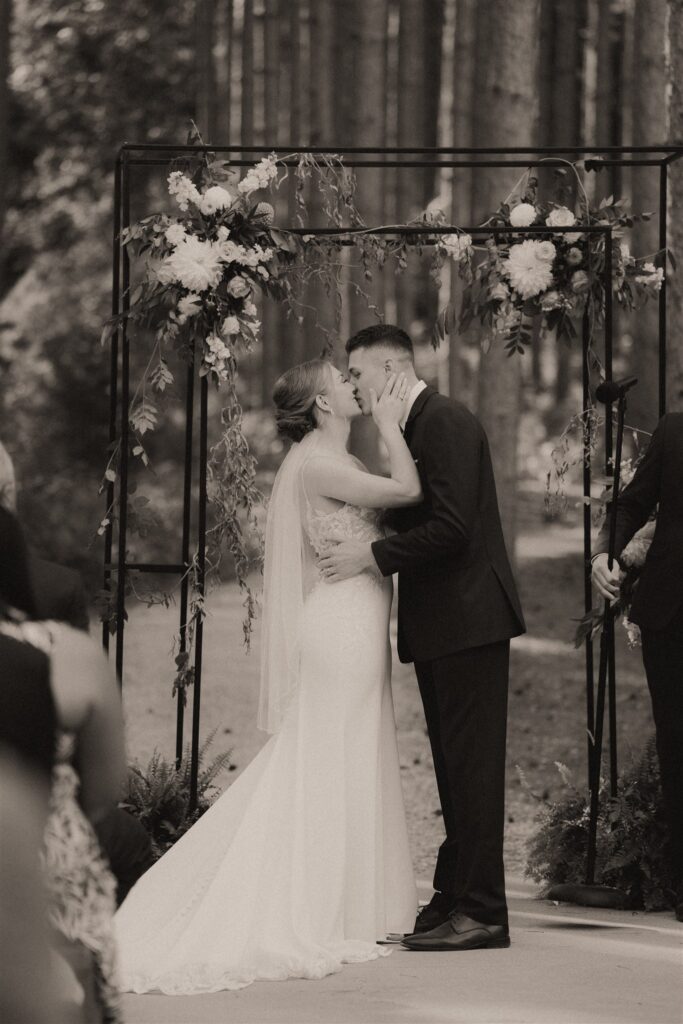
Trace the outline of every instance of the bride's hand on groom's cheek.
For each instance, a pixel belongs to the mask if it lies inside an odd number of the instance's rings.
[[[343,539],[339,538],[318,561],[318,565],[326,582],[333,583],[349,579],[367,569],[376,566],[370,542]]]

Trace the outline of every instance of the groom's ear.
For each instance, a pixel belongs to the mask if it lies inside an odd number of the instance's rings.
[[[389,357],[385,359],[384,368],[386,376],[390,375],[394,372],[395,368],[394,366],[394,362],[392,358]]]

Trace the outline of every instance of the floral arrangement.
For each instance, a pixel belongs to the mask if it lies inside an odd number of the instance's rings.
[[[146,435],[156,429],[167,406],[173,401],[174,374],[168,361],[171,352],[198,366],[198,374],[213,384],[223,395],[220,439],[209,449],[207,490],[214,517],[208,533],[208,575],[216,574],[224,548],[230,552],[245,600],[244,636],[248,645],[257,602],[247,579],[251,569],[259,567],[262,548],[260,508],[264,500],[256,484],[256,461],[247,443],[237,388],[238,359],[256,344],[261,327],[255,300],[259,292],[276,297],[299,324],[302,320],[301,288],[315,276],[331,287],[339,284],[340,240],[330,237],[325,240],[273,228],[274,207],[257,194],[277,188],[288,167],[294,167],[295,195],[301,225],[307,212],[303,195],[305,184],[314,177],[325,217],[343,234],[345,224],[361,230],[364,226],[354,204],[355,181],[336,155],[268,155],[241,176],[231,165],[208,154],[173,164],[167,179],[168,192],[175,206],[173,214],[159,213],[136,222],[121,234],[133,264],[137,284],[129,296],[129,308],[106,322],[101,341],[105,344],[124,321],[135,328],[136,341],[142,332],[153,338],[152,351],[129,404],[129,456],[150,466]],[[196,622],[205,614],[196,556],[188,567],[191,595],[185,650],[177,655],[174,688],[184,694],[193,681],[192,650]],[[133,485],[128,490],[128,530],[145,536],[155,529],[156,517],[148,497],[134,494]],[[98,528],[99,535],[109,529],[117,514],[117,489],[122,454],[119,440],[111,449],[99,491],[113,483],[116,496]],[[149,604],[170,602],[168,592],[138,593],[136,571],[128,571],[124,585],[126,593],[135,593]],[[117,626],[113,591],[103,590],[97,599],[101,617],[113,632]],[[358,243],[364,260],[377,251],[371,237]],[[194,129],[187,142],[203,142]]]
[[[476,318],[494,334],[504,335],[508,354],[523,353],[531,338],[531,320],[539,316],[544,329],[572,339],[577,334],[575,323],[587,309],[593,324],[601,322],[604,306],[605,237],[583,231],[587,226],[608,225],[612,228],[612,289],[617,302],[630,309],[659,291],[663,282],[662,253],[634,258],[622,236],[636,221],[649,219],[650,214],[629,215],[624,200],[604,199],[596,209],[591,209],[575,165],[569,165],[576,177],[581,209],[579,217],[564,203],[538,200],[538,180],[528,173],[483,227],[518,229],[513,232],[497,232],[485,239],[482,247],[475,246],[470,235],[463,233],[444,235],[437,244],[444,256],[457,261],[459,275],[465,284],[459,318],[451,305],[441,313],[437,327],[437,339],[457,327],[464,331]],[[483,259],[475,260],[476,248],[483,248]]]
[[[124,230],[122,241],[133,261],[136,283],[126,310],[106,323],[103,342],[125,321],[152,340],[151,352],[129,406],[129,456],[149,466],[146,435],[155,430],[173,396],[174,374],[168,359],[171,351],[197,366],[200,374],[223,394],[220,440],[209,449],[207,486],[214,517],[209,532],[208,573],[218,570],[223,549],[229,550],[245,600],[244,636],[248,644],[257,605],[247,575],[259,563],[262,543],[259,508],[263,500],[256,483],[256,461],[247,442],[237,388],[238,361],[259,339],[258,292],[275,297],[298,324],[307,308],[299,296],[310,280],[318,279],[332,298],[338,325],[349,243],[353,244],[357,271],[349,285],[380,318],[362,284],[391,260],[400,274],[407,266],[407,250],[431,246],[431,273],[437,281],[445,261],[455,260],[465,285],[459,319],[450,306],[439,316],[434,342],[457,326],[464,330],[475,317],[505,339],[509,354],[525,351],[531,317],[540,316],[546,328],[573,337],[575,318],[588,308],[593,322],[600,322],[603,306],[604,237],[590,239],[581,228],[594,222],[612,225],[613,289],[618,301],[630,305],[660,289],[664,270],[655,265],[661,255],[634,259],[620,238],[637,218],[627,215],[622,201],[606,200],[594,211],[585,200],[578,220],[566,204],[537,201],[537,181],[529,173],[483,227],[545,228],[548,230],[491,234],[480,247],[464,231],[436,232],[432,239],[409,228],[444,225],[445,215],[429,211],[412,223],[379,229],[366,226],[355,204],[355,178],[336,154],[270,154],[241,175],[228,163],[207,154],[172,163],[166,184],[175,210],[147,217]],[[195,623],[204,615],[204,599],[195,558],[187,570],[192,587],[185,651],[177,656],[175,688],[184,692],[193,680],[191,657]],[[292,172],[299,231],[275,228],[273,208],[264,196]],[[131,486],[128,498],[128,529],[144,536],[155,529],[155,513],[148,497],[134,494]],[[98,529],[103,534],[117,515],[117,485],[122,454],[119,442],[112,446],[100,490],[114,484],[114,499]],[[306,233],[305,189],[313,185],[331,234]],[[99,601],[102,618],[113,632],[117,620],[112,592],[104,590]],[[169,602],[169,594],[152,593],[147,603]],[[127,592],[136,592],[134,571],[123,581]],[[321,347],[329,352],[332,332],[319,324],[327,339]],[[187,142],[203,142],[193,129]]]

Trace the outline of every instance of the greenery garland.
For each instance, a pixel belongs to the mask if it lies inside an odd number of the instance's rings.
[[[171,350],[197,364],[199,376],[208,378],[223,394],[222,433],[208,457],[208,495],[214,518],[208,533],[207,580],[215,576],[224,548],[230,552],[245,602],[244,637],[248,646],[257,605],[247,576],[260,565],[263,540],[257,513],[264,499],[256,485],[256,463],[244,434],[242,412],[236,388],[239,359],[256,345],[261,327],[253,297],[258,290],[277,299],[296,322],[303,322],[305,286],[316,279],[334,299],[337,329],[340,322],[343,276],[349,267],[344,253],[352,243],[363,281],[391,261],[397,274],[406,269],[408,250],[430,251],[430,273],[439,285],[443,263],[454,259],[465,285],[458,319],[449,304],[439,317],[432,343],[437,346],[444,335],[477,319],[494,337],[503,335],[509,354],[522,353],[529,338],[528,319],[540,315],[545,328],[572,338],[576,332],[573,322],[589,304],[592,319],[599,323],[604,305],[604,239],[592,242],[580,230],[583,224],[604,223],[613,226],[613,288],[617,301],[629,307],[659,289],[664,271],[650,260],[662,261],[662,254],[635,260],[619,240],[637,218],[627,215],[623,201],[606,200],[594,211],[583,201],[581,222],[565,205],[537,201],[537,180],[529,171],[484,226],[521,227],[543,222],[548,235],[511,233],[487,237],[480,247],[458,227],[446,234],[444,212],[432,209],[408,224],[371,228],[366,225],[356,205],[356,179],[337,154],[269,154],[241,177],[229,163],[207,153],[171,163],[167,189],[179,208],[174,216],[159,212],[126,228],[122,240],[143,279],[129,296],[129,309],[107,321],[101,338],[105,344],[125,319],[138,336],[146,331],[153,339],[150,355],[129,408],[130,456],[149,466],[145,436],[155,430],[168,406],[174,377],[168,361]],[[184,652],[177,655],[174,687],[184,694],[193,681],[192,652],[195,625],[205,613],[195,556],[188,568],[191,595]],[[273,205],[258,197],[278,187],[293,169],[299,231],[275,228]],[[128,529],[143,536],[155,528],[155,513],[148,500],[129,489]],[[315,186],[331,235],[306,234],[306,186]],[[118,483],[121,453],[120,442],[113,445],[100,487]],[[100,617],[115,631],[116,615],[111,592],[100,593]],[[117,497],[97,530],[101,535],[116,517]],[[169,603],[170,594],[156,591],[145,596],[148,603]],[[382,318],[357,278],[350,285]],[[333,333],[322,327],[324,352],[331,352]],[[136,593],[136,572],[127,573],[125,591]],[[553,232],[554,227],[576,223],[576,233]],[[257,556],[249,557],[248,540],[256,541]],[[194,128],[188,142],[203,141]],[[578,166],[569,165],[580,185]]]

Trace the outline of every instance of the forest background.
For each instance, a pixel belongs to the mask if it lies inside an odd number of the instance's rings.
[[[14,456],[20,482],[21,510],[34,544],[49,557],[78,566],[96,591],[102,552],[95,531],[103,510],[98,486],[106,459],[108,359],[98,340],[110,306],[113,163],[121,142],[184,142],[191,118],[211,143],[271,146],[499,146],[652,145],[683,138],[683,2],[677,0],[211,0],[136,3],[127,0],[0,0],[0,410],[3,440]],[[368,288],[387,320],[402,323],[417,341],[421,374],[477,411],[491,438],[508,542],[514,549],[521,484],[545,479],[561,429],[580,408],[580,350],[537,333],[526,357],[508,359],[498,343],[483,354],[481,330],[450,336],[435,353],[429,345],[438,311],[459,288],[455,274],[438,289],[415,254],[402,277],[381,274]],[[368,225],[405,222],[436,203],[452,224],[476,225],[492,213],[518,180],[518,169],[438,171],[419,169],[359,171],[357,203]],[[273,382],[283,368],[320,352],[322,336],[310,311],[298,325],[267,300],[262,304],[263,344],[242,364],[240,386],[250,437],[267,479],[280,455],[267,411]],[[641,312],[617,316],[616,367],[640,377],[628,414],[630,425],[648,432],[657,419],[657,304],[651,301]],[[179,530],[182,425],[180,411],[153,443],[154,476],[145,484],[161,496],[162,519],[131,543],[151,559],[167,556]],[[658,169],[613,168],[583,175],[592,199],[612,194],[630,199],[635,212],[658,210]],[[669,408],[683,408],[683,288],[674,276],[669,283]],[[157,168],[137,172],[132,185],[132,217],[148,215],[162,205],[165,172]],[[683,161],[671,169],[670,243],[683,252]],[[347,291],[339,339],[375,318],[364,300]],[[631,246],[635,254],[657,251],[656,217],[634,228]],[[322,322],[331,326],[333,301],[313,284],[306,299]],[[293,190],[284,186],[277,204],[277,222],[294,224]],[[310,224],[322,223],[315,193],[310,193]],[[555,183],[547,170],[540,181],[549,196]]]

